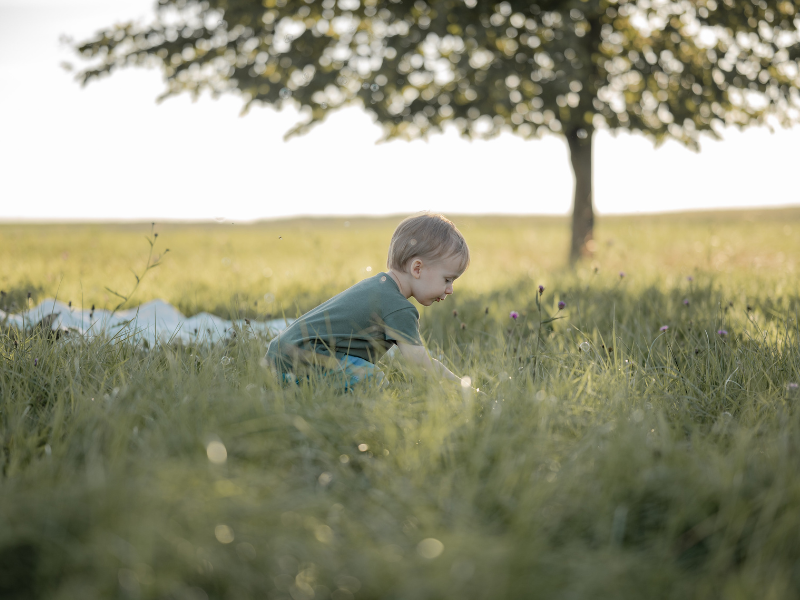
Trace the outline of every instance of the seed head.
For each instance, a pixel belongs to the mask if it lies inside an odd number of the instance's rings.
[[[466,329],[466,325],[463,321],[460,325],[460,327],[462,330]]]
[[[511,311],[509,315],[511,319],[517,320],[519,316],[519,313],[516,311]]]
[[[558,305],[558,309],[561,310],[565,308],[566,307],[566,303],[563,301],[559,301],[557,307]]]
[[[453,317],[457,317],[458,315],[458,311],[454,309],[452,312]]]

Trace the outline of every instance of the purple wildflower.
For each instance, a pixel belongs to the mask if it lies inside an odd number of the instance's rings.
[[[800,385],[797,383],[789,383],[786,387],[790,390],[798,390],[799,387],[800,389]]]
[[[685,306],[689,306],[690,305],[690,301],[688,299],[684,299],[683,301],[683,305]]]
[[[722,337],[724,337],[728,335],[728,331],[723,329],[721,329],[717,331],[718,332],[716,333]]]
[[[693,277],[691,276],[687,276],[687,281],[691,282],[693,281]]]
[[[38,358],[35,358],[34,362],[34,366],[38,366]]]
[[[661,332],[666,332],[669,328],[669,326],[668,325],[664,325],[658,330]]]
[[[509,315],[510,317],[511,318],[515,320],[519,317],[519,313],[516,311],[511,311]]]
[[[540,296],[542,295],[545,289],[545,287],[544,286],[540,284],[538,287],[538,291]]]
[[[626,275],[627,274],[623,271],[620,271],[619,274],[620,279],[624,278]]]
[[[566,303],[563,301],[559,301],[557,307],[558,305],[558,309],[561,310],[565,308],[566,307]]]

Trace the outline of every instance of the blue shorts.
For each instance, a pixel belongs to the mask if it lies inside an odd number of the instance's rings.
[[[336,359],[341,363],[341,368],[334,370],[320,371],[320,377],[326,379],[332,379],[334,383],[334,388],[349,391],[358,383],[369,381],[380,383],[384,380],[384,373],[372,363],[361,358],[340,352],[336,352]],[[281,373],[282,382],[300,384],[301,379],[289,373]]]

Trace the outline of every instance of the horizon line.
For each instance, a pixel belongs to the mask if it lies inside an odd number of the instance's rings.
[[[87,218],[83,217],[56,219],[31,217],[11,218],[0,217],[0,225],[69,225],[92,224],[122,224],[127,225],[153,223],[186,224],[217,224],[222,225],[228,222],[249,225],[273,222],[309,219],[329,220],[334,219],[374,219],[402,218],[425,211],[415,211],[408,213],[369,214],[365,213],[342,214],[310,213],[250,219],[225,218],[221,222],[218,218],[200,219],[144,218]],[[697,216],[705,214],[790,211],[800,209],[800,203],[790,204],[712,208],[681,209],[649,212],[623,212],[595,213],[595,217],[650,217],[688,215]],[[571,213],[523,213],[513,212],[495,213],[447,212],[451,216],[482,218],[521,218],[565,219],[571,217]],[[438,211],[428,211],[439,214],[445,214]]]

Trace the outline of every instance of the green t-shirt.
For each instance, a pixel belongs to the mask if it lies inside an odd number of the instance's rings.
[[[398,341],[413,345],[422,345],[419,330],[419,312],[401,293],[395,281],[386,273],[381,272],[352,286],[300,317],[273,339],[268,348],[267,356],[276,362],[284,372],[291,370],[291,360],[287,355],[287,345],[328,355],[329,349],[336,353],[348,354],[375,363]]]

